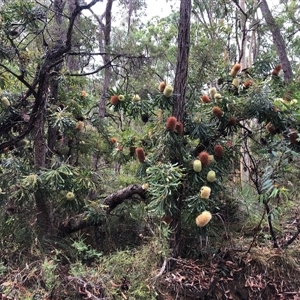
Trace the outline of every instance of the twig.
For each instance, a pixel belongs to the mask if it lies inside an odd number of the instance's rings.
[[[156,279],[160,277],[164,272],[167,265],[168,259],[164,258],[164,261],[159,273],[155,276],[152,278],[150,279],[156,281]]]

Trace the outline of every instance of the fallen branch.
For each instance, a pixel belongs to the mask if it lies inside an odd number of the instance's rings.
[[[59,224],[58,229],[60,236],[65,236],[72,233],[85,228],[93,226],[102,225],[104,222],[104,218],[95,218],[95,215],[91,215],[86,212],[72,217]],[[108,214],[115,208],[126,200],[129,199],[134,195],[140,195],[144,200],[146,192],[142,187],[142,185],[137,184],[133,184],[114,193],[105,198],[103,202],[99,205],[106,205],[106,213]]]

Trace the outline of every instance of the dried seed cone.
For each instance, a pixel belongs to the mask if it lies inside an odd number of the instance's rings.
[[[110,103],[114,105],[117,105],[119,103],[119,99],[118,95],[114,95],[110,97]]]
[[[230,74],[232,77],[236,77],[236,76],[240,70],[241,69],[241,65],[239,64],[235,64],[232,68]]]
[[[204,199],[209,199],[211,191],[211,188],[207,186],[202,186],[202,188],[200,190],[200,197]]]
[[[164,81],[160,82],[160,83],[158,88],[161,93],[163,93],[165,89],[166,85],[166,83],[167,82]]]
[[[209,155],[206,151],[202,151],[199,155],[198,157],[202,164],[202,167],[205,167],[209,165],[210,161]]]
[[[170,98],[173,93],[173,87],[169,85],[166,85],[166,86],[163,92],[164,96]]]
[[[223,146],[219,145],[215,145],[214,148],[214,156],[217,158],[222,158],[224,155],[224,151]]]
[[[201,100],[203,103],[210,103],[211,100],[210,99],[208,95],[202,95]]]
[[[213,113],[217,118],[221,118],[223,116],[223,112],[221,108],[217,106],[213,107],[212,111]]]
[[[168,118],[166,122],[166,129],[172,132],[175,131],[176,128],[177,118],[173,116],[172,116]]]
[[[196,219],[196,225],[199,227],[203,227],[209,223],[212,218],[212,216],[210,212],[208,211],[203,211]]]
[[[137,156],[139,162],[144,162],[145,160],[145,153],[143,148],[139,147],[135,149],[135,152]]]
[[[272,72],[272,75],[277,76],[278,76],[282,68],[282,66],[281,65],[277,65],[277,67],[276,65]]]

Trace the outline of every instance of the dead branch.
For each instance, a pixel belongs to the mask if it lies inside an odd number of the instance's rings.
[[[91,215],[87,213],[83,213],[72,217],[66,220],[59,224],[58,228],[59,236],[65,236],[72,233],[88,227],[94,226],[101,225],[105,222],[104,217],[99,216],[99,218],[95,218],[95,215]],[[126,200],[130,198],[135,195],[138,195],[144,199],[146,192],[142,187],[143,186],[138,184],[134,184],[126,187],[106,197],[100,205],[107,205],[106,212],[108,214],[115,208]]]

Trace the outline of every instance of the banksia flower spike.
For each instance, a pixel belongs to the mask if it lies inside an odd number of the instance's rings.
[[[212,112],[217,118],[221,118],[223,116],[223,112],[220,107],[216,106],[214,108],[213,106]]]
[[[111,137],[110,140],[110,141],[112,144],[116,144],[117,143],[117,139],[115,137]]]
[[[232,68],[230,74],[232,77],[236,77],[237,73],[240,71],[241,67],[241,65],[239,64],[235,64]]]
[[[119,101],[124,101],[125,100],[125,96],[123,95],[119,95],[118,97]]]
[[[208,211],[203,211],[196,219],[196,225],[199,227],[203,227],[209,223],[212,218],[212,216],[210,212]]]
[[[82,90],[81,93],[81,97],[85,98],[87,96],[87,92],[84,90]]]
[[[9,107],[10,106],[10,102],[7,97],[2,97],[1,100],[2,105],[5,107]]]
[[[217,158],[222,158],[224,155],[224,150],[222,146],[220,145],[215,145],[214,148],[214,156]]]
[[[172,132],[175,131],[176,128],[177,118],[173,116],[172,116],[168,118],[166,124],[166,128],[167,130]]]
[[[202,186],[200,190],[200,197],[204,199],[209,199],[211,191],[211,188],[207,186]]]
[[[77,131],[81,131],[82,130],[84,126],[84,122],[83,121],[79,121],[76,123],[76,127],[75,127]]]
[[[143,148],[139,147],[135,149],[135,152],[137,156],[139,162],[143,163],[145,160],[145,153]]]
[[[198,157],[202,164],[202,167],[205,167],[209,165],[210,161],[209,156],[210,156],[206,151],[202,151],[199,155]]]
[[[135,102],[139,102],[141,99],[139,95],[137,94],[136,94],[132,97],[132,101]]]
[[[249,79],[247,79],[243,84],[245,88],[246,89],[247,89],[251,86],[253,85],[253,80]]]
[[[238,78],[234,78],[232,81],[232,85],[234,85],[237,89],[239,86],[239,82]]]
[[[215,181],[216,179],[216,175],[215,171],[211,170],[210,170],[207,175],[207,181],[211,183]]]
[[[210,99],[208,95],[202,95],[201,100],[203,103],[210,103],[211,100]]]
[[[237,121],[235,117],[230,117],[228,121],[228,126],[235,126]]]
[[[217,93],[217,91],[215,87],[213,87],[209,89],[209,95],[213,98],[214,98],[216,93]]]
[[[119,103],[119,99],[118,95],[114,95],[110,97],[110,103],[114,105],[117,105]]]
[[[164,96],[170,98],[173,93],[173,87],[169,85],[167,85],[164,90],[163,92]]]
[[[197,160],[194,160],[193,165],[193,170],[196,172],[201,172],[202,168],[202,164],[200,160],[199,159],[195,159]]]
[[[175,128],[177,132],[179,135],[183,135],[184,130],[183,123],[179,121],[177,121],[176,124]]]
[[[164,81],[160,82],[160,83],[158,88],[161,93],[163,93],[165,89],[166,85],[166,83],[167,82]]]
[[[277,65],[277,67],[276,65],[272,72],[272,75],[277,76],[278,76],[282,68],[282,66],[281,65]]]
[[[270,133],[274,133],[276,131],[276,127],[270,122],[268,124],[267,122],[265,129],[266,127],[266,130]]]

